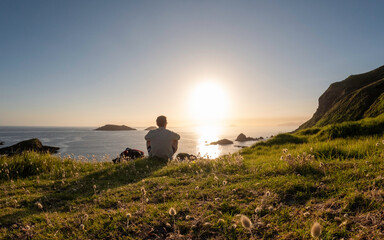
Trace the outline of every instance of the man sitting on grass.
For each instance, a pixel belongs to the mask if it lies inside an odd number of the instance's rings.
[[[178,140],[180,139],[180,135],[172,131],[166,129],[167,122],[167,118],[164,116],[160,116],[156,119],[156,123],[158,127],[157,129],[149,131],[145,138],[149,156],[152,157],[157,157],[165,159],[172,159],[172,158],[178,147]]]

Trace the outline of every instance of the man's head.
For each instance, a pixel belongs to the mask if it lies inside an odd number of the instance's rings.
[[[156,122],[158,127],[166,127],[167,123],[167,118],[165,116],[161,115],[162,116],[157,117]]]

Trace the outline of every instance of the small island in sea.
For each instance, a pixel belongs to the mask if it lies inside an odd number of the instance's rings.
[[[144,130],[148,131],[157,129],[157,127],[153,126],[149,126],[151,127],[148,127]]]
[[[118,125],[109,124],[105,125],[94,130],[107,131],[121,131],[136,130],[136,129],[123,125]]]

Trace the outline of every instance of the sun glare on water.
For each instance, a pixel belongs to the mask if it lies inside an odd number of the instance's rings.
[[[218,137],[221,131],[220,127],[212,126],[201,126],[196,128],[196,131],[199,137],[198,139],[197,150],[198,154],[199,153],[200,157],[209,158],[215,158],[219,157],[220,153],[220,149],[218,145],[210,145],[211,142],[219,141]]]
[[[197,126],[196,128],[196,132],[199,136],[198,140],[197,151],[202,157],[215,158],[220,155],[220,147],[217,145],[210,145],[211,142],[218,141],[221,130],[221,126],[227,117],[229,106],[229,100],[227,95],[221,85],[216,82],[210,81],[205,81],[196,86],[191,95],[189,105],[191,117]]]

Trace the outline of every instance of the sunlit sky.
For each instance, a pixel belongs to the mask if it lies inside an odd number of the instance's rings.
[[[384,2],[380,1],[180,1],[67,1],[29,1],[0,0],[0,126],[97,126],[109,123],[137,126],[153,125],[157,116],[164,113],[172,126],[183,126],[197,123],[206,119],[227,124],[298,124],[310,118],[317,108],[318,98],[332,82],[341,81],[349,75],[369,71],[384,64],[384,13]]]

